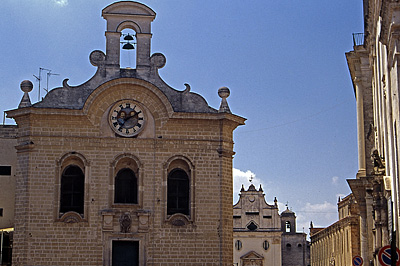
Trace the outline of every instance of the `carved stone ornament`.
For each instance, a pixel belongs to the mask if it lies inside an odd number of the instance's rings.
[[[138,227],[139,232],[147,232],[149,229],[149,221],[150,213],[145,211],[139,211],[137,214],[139,222]]]
[[[61,218],[60,219],[61,222],[68,223],[78,223],[84,220],[82,218],[78,213],[74,212],[68,212],[64,214],[63,214]]]
[[[121,233],[129,233],[131,229],[132,220],[131,219],[131,215],[128,213],[124,213],[126,214],[122,214],[119,220],[120,223]]]
[[[261,255],[253,251],[250,251],[250,252],[241,257],[242,265],[245,266],[262,266],[263,264],[264,257]]]
[[[185,215],[179,214],[173,214],[169,219],[169,221],[172,225],[177,226],[184,226],[189,223],[189,221]]]
[[[112,230],[113,228],[112,229],[113,223],[113,216],[112,214],[110,215],[103,215],[103,230]]]

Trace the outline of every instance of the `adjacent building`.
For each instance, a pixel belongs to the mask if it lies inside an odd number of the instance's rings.
[[[0,128],[0,202],[0,265],[10,265],[12,253],[12,243],[14,227],[14,216],[15,194],[16,179],[15,178],[16,174],[17,156],[14,147],[17,143],[16,136],[17,138],[17,127],[14,125],[1,125]]]
[[[98,68],[96,74],[81,86],[71,86],[65,79],[62,87],[51,90],[42,101],[32,105],[28,95],[34,85],[29,81],[22,81],[21,86],[24,95],[17,109],[7,111],[7,117],[15,120],[17,127],[2,128],[0,165],[7,175],[0,175],[0,185],[15,186],[15,221],[12,214],[13,198],[11,194],[0,218],[1,227],[14,227],[13,248],[13,265],[124,265],[128,260],[133,265],[232,265],[233,249],[232,172],[233,132],[237,126],[244,124],[245,119],[231,113],[226,99],[229,95],[229,89],[224,87],[217,90],[222,102],[219,109],[211,108],[202,96],[192,92],[188,84],[183,92],[173,89],[162,80],[157,71],[166,64],[166,57],[160,53],[151,54],[151,22],[157,17],[153,10],[142,4],[130,1],[120,1],[103,8],[102,15],[107,23],[105,52],[97,50],[90,53],[90,63]],[[136,68],[120,68],[121,45],[126,49],[136,51]],[[10,139],[6,138],[5,130],[10,130]]]
[[[281,243],[282,253],[282,266],[310,266],[310,244],[306,237],[306,233],[302,232],[297,232],[296,225],[296,218],[295,213],[288,208],[280,214],[281,221],[282,239]]]
[[[337,265],[353,265],[353,258],[356,256],[360,256],[360,219],[358,205],[354,196],[351,194],[338,202],[338,208],[339,220],[333,224],[325,228],[315,228],[311,222],[310,229],[311,251],[311,266]]]
[[[358,154],[359,169],[355,179],[348,180],[352,193],[358,204],[360,219],[360,252],[365,263],[379,265],[377,254],[380,248],[391,243],[399,248],[399,224],[400,220],[399,183],[399,124],[400,120],[399,105],[399,56],[398,58],[400,39],[400,5],[399,1],[383,0],[377,1],[363,0],[364,14],[364,33],[353,35],[354,43],[354,50],[346,53],[347,60],[357,104]]]
[[[309,243],[306,239],[306,233],[296,233],[296,218],[295,213],[287,209],[279,215],[279,211],[276,197],[272,206],[265,201],[265,195],[261,186],[258,191],[252,183],[246,191],[243,185],[239,195],[239,200],[233,207],[233,237],[234,265],[243,266],[308,266],[310,255]]]

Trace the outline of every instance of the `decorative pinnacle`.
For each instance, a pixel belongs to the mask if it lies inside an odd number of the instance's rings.
[[[219,110],[219,113],[231,113],[230,109],[227,102],[226,98],[228,98],[230,94],[230,92],[229,88],[225,87],[220,87],[218,91],[218,95],[222,98]]]
[[[20,87],[24,94],[18,107],[18,108],[29,107],[32,105],[30,99],[30,98],[28,93],[33,90],[33,85],[31,81],[27,80],[25,80],[21,82]]]

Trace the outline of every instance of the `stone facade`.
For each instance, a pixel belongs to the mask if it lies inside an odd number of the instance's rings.
[[[339,220],[335,223],[325,228],[315,228],[311,225],[310,231],[311,247],[311,266],[337,265],[352,265],[354,256],[360,256],[361,252],[360,247],[360,219],[357,202],[352,194],[339,201],[338,206]]]
[[[14,148],[17,144],[16,135],[17,137],[17,127],[13,125],[1,125],[0,128],[0,187],[1,190],[0,195],[0,229],[12,228],[14,224],[15,186],[15,176],[16,172],[17,156]]]
[[[280,216],[276,198],[273,205],[268,204],[265,200],[265,196],[261,187],[257,190],[251,183],[247,191],[242,187],[239,200],[233,207],[233,216],[234,220],[233,237],[234,265],[241,266],[253,265],[262,266],[294,266],[300,265],[305,266],[309,265],[309,259],[310,255],[308,242],[304,233],[296,233],[296,218],[294,212],[286,209]]]
[[[357,103],[358,154],[359,168],[356,178],[348,181],[353,194],[358,202],[360,213],[360,231],[361,255],[365,262],[379,264],[377,254],[380,248],[392,242],[399,248],[399,227],[400,221],[399,210],[400,206],[399,199],[399,138],[398,134],[400,117],[399,106],[399,76],[398,59],[400,28],[400,2],[388,0],[370,1],[364,0],[364,34],[354,34],[354,50],[346,53],[347,60]]]
[[[107,21],[106,42],[106,53],[95,51],[90,54],[90,62],[98,68],[96,74],[84,84],[72,88],[65,79],[62,87],[51,90],[41,102],[31,105],[28,96],[30,82],[22,82],[21,87],[25,93],[19,109],[7,111],[7,116],[14,119],[18,126],[15,219],[13,265],[121,265],[127,261],[134,265],[232,265],[232,176],[233,130],[244,123],[244,118],[231,114],[226,99],[229,95],[228,88],[221,88],[218,93],[222,99],[220,110],[212,109],[201,96],[191,92],[188,84],[185,91],[178,91],[168,86],[158,75],[158,69],[165,65],[166,57],[158,52],[150,56],[151,23],[155,18],[155,11],[137,2],[121,1],[104,8],[102,14]],[[120,32],[125,29],[134,29],[136,41],[136,69],[120,69]]]
[[[287,208],[286,210],[282,212],[280,216],[281,220],[282,239],[281,243],[282,253],[282,266],[310,266],[310,244],[306,238],[306,234],[297,232],[296,225],[296,218],[295,213]]]
[[[14,125],[0,125],[0,203],[0,265],[10,265],[11,261],[12,247],[12,239],[14,228],[14,216],[15,194],[16,178],[15,180],[16,170],[17,156],[14,148],[17,144],[17,127]]]

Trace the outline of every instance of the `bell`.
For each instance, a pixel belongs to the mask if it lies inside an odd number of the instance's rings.
[[[129,50],[133,50],[134,48],[134,47],[131,43],[127,42],[129,43],[124,44],[122,48],[122,49]]]
[[[134,40],[133,36],[128,33],[124,38],[124,40],[129,41],[130,41]]]

